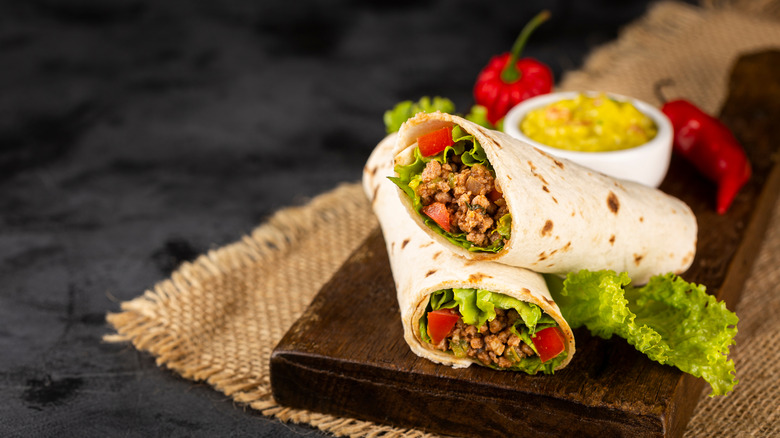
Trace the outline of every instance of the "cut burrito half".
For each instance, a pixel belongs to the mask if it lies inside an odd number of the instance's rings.
[[[474,363],[497,369],[520,371],[532,374],[539,372],[549,373],[567,366],[575,350],[573,333],[553,300],[541,275],[528,270],[492,262],[467,260],[452,253],[432,240],[404,213],[394,185],[387,179],[392,173],[392,152],[396,135],[391,135],[381,142],[372,153],[364,169],[363,183],[365,191],[379,220],[385,240],[395,283],[404,331],[404,338],[414,353],[435,362],[455,367],[466,367]]]
[[[498,131],[489,130],[457,116],[438,112],[418,114],[401,125],[394,151],[394,176],[390,178],[397,186],[405,213],[432,238],[460,256],[475,260],[491,260],[544,273],[564,274],[584,269],[626,271],[636,284],[644,284],[652,275],[673,272],[679,274],[687,270],[695,256],[697,236],[696,217],[685,203],[656,189],[636,183],[615,179],[563,159],[553,157],[523,142]]]

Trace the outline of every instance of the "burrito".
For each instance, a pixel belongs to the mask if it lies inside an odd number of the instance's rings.
[[[519,371],[534,374],[538,372],[551,373],[566,366],[574,355],[575,347],[573,333],[550,295],[544,279],[540,274],[524,269],[492,262],[468,260],[454,254],[432,240],[404,213],[394,185],[387,179],[393,172],[393,150],[396,134],[384,139],[372,153],[364,169],[363,186],[380,223],[386,243],[397,294],[405,340],[415,354],[441,364],[461,368],[474,363],[496,369]]]
[[[394,150],[394,176],[390,178],[398,187],[397,192],[406,214],[433,239],[459,255],[472,260],[490,260],[543,273],[565,274],[583,269],[627,272],[635,284],[644,284],[655,274],[682,273],[692,264],[695,255],[697,236],[696,217],[685,203],[656,189],[632,182],[615,179],[563,159],[553,157],[504,133],[487,129],[457,116],[438,112],[418,114],[404,123],[399,131]]]

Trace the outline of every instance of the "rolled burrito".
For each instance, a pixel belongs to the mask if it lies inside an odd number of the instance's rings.
[[[475,363],[497,369],[520,371],[532,374],[539,372],[551,373],[566,366],[574,355],[575,347],[573,333],[553,300],[541,275],[528,270],[492,262],[467,260],[454,254],[432,240],[404,213],[394,185],[387,178],[392,175],[392,150],[395,143],[395,134],[383,140],[372,153],[364,169],[363,186],[380,223],[386,243],[399,304],[405,340],[415,354],[441,364],[461,368]]]
[[[687,270],[695,256],[697,236],[696,217],[685,203],[656,189],[632,182],[615,179],[563,159],[553,157],[523,142],[498,131],[489,130],[457,116],[438,112],[429,114],[421,113],[402,124],[394,150],[394,180],[406,214],[433,239],[458,255],[474,260],[491,260],[544,273],[565,274],[583,269],[596,270],[608,269],[627,272],[635,284],[645,284],[652,275],[673,272],[679,274]]]

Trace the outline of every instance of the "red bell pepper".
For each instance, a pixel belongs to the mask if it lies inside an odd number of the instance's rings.
[[[718,185],[716,209],[718,214],[725,214],[741,187],[747,182],[751,175],[751,167],[744,150],[728,128],[719,120],[707,114],[690,102],[682,99],[664,103],[661,110],[671,121],[674,131],[674,150],[689,161],[705,176]]]
[[[450,332],[460,318],[458,312],[451,309],[441,309],[429,312],[428,313],[428,322],[427,331],[434,345],[439,344]]]
[[[418,147],[422,155],[426,157],[436,155],[444,150],[445,148],[454,144],[452,136],[452,127],[445,127],[421,136],[417,138]]]
[[[532,336],[532,340],[537,351],[538,351],[541,362],[543,363],[557,356],[564,351],[565,345],[565,340],[562,333],[558,327],[549,327],[536,333]]]
[[[474,96],[476,104],[484,106],[487,110],[487,120],[494,125],[505,116],[510,109],[522,101],[534,96],[551,92],[554,80],[551,70],[544,64],[532,58],[519,58],[529,36],[538,26],[549,18],[550,12],[545,10],[532,19],[523,29],[514,44],[510,52],[495,56],[490,60],[488,64],[479,74],[474,89]]]
[[[422,207],[421,211],[426,215],[432,219],[443,229],[447,232],[451,231],[450,219],[449,212],[446,207],[444,203],[440,202],[435,202],[433,203]]]

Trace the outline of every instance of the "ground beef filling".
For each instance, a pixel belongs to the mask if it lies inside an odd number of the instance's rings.
[[[462,164],[459,156],[451,156],[446,164],[442,164],[435,160],[429,161],[421,174],[421,183],[415,191],[421,198],[422,205],[426,206],[436,202],[444,203],[449,213],[452,234],[465,233],[468,241],[479,247],[486,247],[500,240],[506,240],[499,233],[494,232],[498,224],[498,220],[508,212],[503,195],[496,198],[495,193],[499,192],[495,186],[494,178],[488,168],[480,164],[470,166]],[[495,200],[491,201],[492,196]]]
[[[457,343],[465,342],[467,346],[466,356],[479,360],[485,366],[497,366],[503,368],[509,368],[517,363],[517,359],[537,355],[521,338],[511,332],[510,328],[519,317],[518,311],[511,309],[507,311],[500,309],[496,309],[496,318],[480,327],[466,324],[460,319],[450,333],[438,344],[433,347],[439,350],[446,351],[450,350],[450,342]]]

